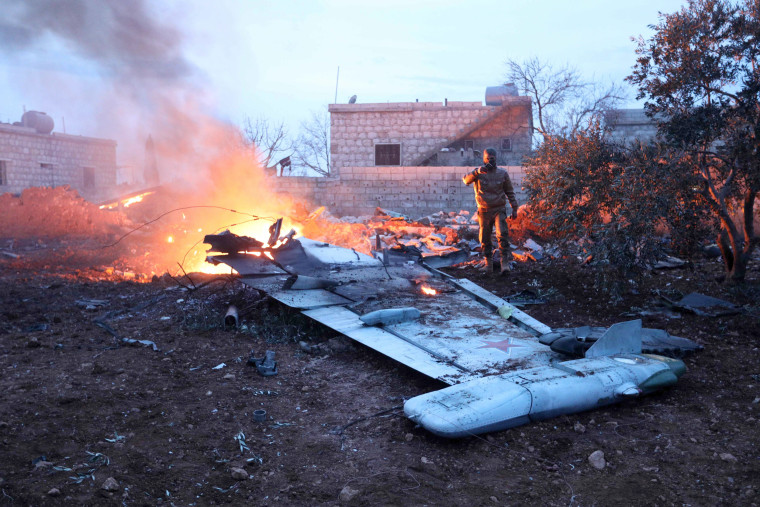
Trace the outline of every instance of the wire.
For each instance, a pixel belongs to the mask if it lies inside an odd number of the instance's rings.
[[[204,209],[218,209],[252,217],[249,221],[261,219],[275,221],[274,217],[262,217],[249,213],[241,212],[233,209],[220,206],[210,205],[196,205],[192,206],[182,207],[170,210],[160,215],[154,219],[144,223],[128,232],[119,238],[113,243],[103,246],[102,249],[113,247],[125,238],[135,232],[159,220],[165,216],[175,212],[180,211],[199,208]]]

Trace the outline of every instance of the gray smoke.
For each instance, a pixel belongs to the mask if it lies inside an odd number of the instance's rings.
[[[193,70],[182,54],[182,34],[169,25],[156,19],[149,13],[144,0],[3,0],[3,15],[0,21],[0,51],[14,54],[33,49],[48,36],[53,36],[64,43],[69,51],[93,62],[116,79],[146,79],[176,80],[189,77]]]

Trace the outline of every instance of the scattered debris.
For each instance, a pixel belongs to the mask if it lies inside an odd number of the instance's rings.
[[[235,305],[230,305],[227,311],[223,320],[223,325],[224,329],[237,329],[239,326],[239,321],[238,310]]]
[[[716,317],[733,315],[743,312],[741,308],[727,301],[697,293],[690,293],[678,301],[674,301],[662,295],[659,296],[673,308],[682,311],[693,313],[697,315],[709,317]]]
[[[551,347],[555,351],[577,357],[584,357],[588,349],[607,332],[609,328],[601,327],[582,326],[575,328],[558,328],[539,337],[540,342]],[[701,345],[689,339],[673,336],[661,329],[641,328],[641,347],[643,353],[650,353],[673,357],[681,357],[703,349]]]
[[[652,266],[652,269],[674,269],[681,268],[687,265],[687,261],[668,255],[665,258],[658,261]]]
[[[266,411],[263,409],[258,409],[253,411],[253,418],[255,422],[264,422],[266,419]]]
[[[227,366],[226,363],[223,362],[214,367],[212,367],[212,370],[220,370]]]
[[[221,233],[208,235],[205,236],[203,242],[211,245],[210,251],[217,252],[234,254],[235,253],[249,251],[258,251],[264,246],[262,242],[247,236],[238,236],[232,233],[228,229]]]
[[[278,374],[277,363],[274,359],[275,357],[275,352],[267,350],[265,353],[265,357],[256,359],[254,351],[252,351],[247,364],[255,366],[260,375],[265,376],[272,376]]]
[[[97,308],[105,306],[109,304],[109,301],[105,300],[89,299],[76,300],[76,305],[87,310],[92,311],[97,309]]]
[[[149,340],[139,340],[127,338],[122,338],[121,341],[126,344],[133,345],[140,345],[147,346],[151,347],[153,351],[161,351],[154,342]]]

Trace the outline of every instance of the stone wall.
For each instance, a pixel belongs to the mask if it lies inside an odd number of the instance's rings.
[[[340,177],[323,178],[317,177],[289,177],[271,178],[273,190],[305,201],[313,207],[324,205],[333,214],[337,216],[374,214],[375,208],[380,207],[417,218],[439,211],[476,210],[473,187],[464,185],[461,179],[465,173],[471,171],[473,167],[384,167],[344,167]],[[524,203],[526,196],[521,190],[524,168],[520,166],[503,167],[508,170],[520,204]]]
[[[4,124],[0,124],[0,166],[4,168],[4,181],[0,181],[0,193],[19,193],[27,187],[52,187],[68,185],[75,189],[84,197],[91,200],[97,200],[108,194],[108,190],[116,184],[116,141],[57,133],[49,134],[39,134],[34,129]],[[85,184],[85,171],[91,171],[93,178],[90,185]]]
[[[501,164],[519,164],[522,157],[530,149],[532,117],[530,97],[505,97],[502,106],[484,106],[479,102],[419,103],[415,102],[378,104],[333,104],[328,107],[331,117],[331,166],[334,174],[340,175],[343,168],[375,166],[375,144],[401,144],[401,166],[418,165],[451,144],[465,139],[473,141],[475,150],[481,151],[501,138],[508,137],[512,139],[512,151],[503,153]]]

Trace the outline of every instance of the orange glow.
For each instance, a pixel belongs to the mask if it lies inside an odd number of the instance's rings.
[[[436,295],[438,292],[434,289],[426,285],[422,285],[421,287],[421,291],[423,294],[430,295]]]
[[[174,238],[172,236],[168,236],[167,241],[168,243],[172,243],[174,242]]]
[[[115,203],[100,206],[99,209],[114,209],[120,205],[125,208],[126,208],[136,203],[142,202],[144,198],[154,193],[151,191],[119,201]]]

